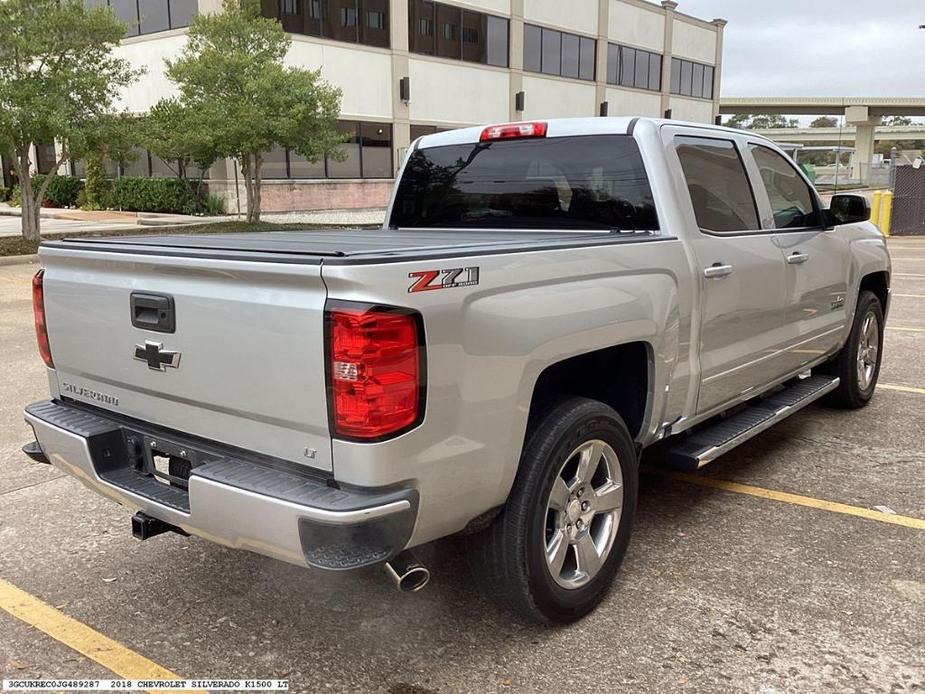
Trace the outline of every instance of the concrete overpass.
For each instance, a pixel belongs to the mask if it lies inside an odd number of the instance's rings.
[[[842,128],[789,128],[759,129],[754,131],[775,141],[800,144],[811,143],[827,143],[840,144],[854,143],[856,139],[856,129],[853,125]],[[914,125],[912,126],[880,126],[875,129],[874,137],[875,141],[889,140],[894,141],[925,141],[925,125]]]
[[[857,178],[863,182],[867,181],[874,148],[877,127],[884,116],[925,116],[925,97],[736,97],[720,99],[720,114],[756,114],[819,115],[844,115],[847,124],[853,126],[856,155],[855,160],[859,167]],[[794,141],[787,136],[788,141]]]
[[[846,115],[849,108],[867,108],[867,117],[904,116],[925,116],[925,97],[732,97],[720,99],[720,113],[732,115],[762,113],[796,115]]]

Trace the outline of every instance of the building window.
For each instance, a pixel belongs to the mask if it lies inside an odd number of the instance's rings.
[[[349,121],[338,121],[337,126],[338,131],[348,136],[341,148],[343,158],[339,161],[329,157],[319,157],[316,161],[312,161],[292,150],[276,147],[264,153],[263,178],[269,180],[338,178],[391,178],[394,174],[392,160],[392,124]]]
[[[286,32],[386,48],[390,46],[388,0],[262,0],[261,7],[262,16],[279,20]]]
[[[38,143],[35,145],[36,159],[36,168],[39,174],[48,174],[54,168],[57,161],[56,149],[54,143]]]
[[[509,21],[505,18],[465,9],[457,6],[423,0],[409,0],[409,45],[411,52],[426,55],[434,55],[445,58],[505,67],[509,65]]]
[[[657,91],[661,90],[662,55],[656,53],[614,44],[608,44],[607,75],[607,82],[611,84]]]
[[[571,78],[593,81],[595,77],[596,40],[586,37],[550,29],[524,24],[524,70]]]
[[[361,164],[362,176],[366,178],[389,178],[393,176],[392,161],[392,138],[391,125],[380,123],[360,123]]]
[[[438,30],[436,45],[436,56],[453,59],[461,59],[461,44],[458,38],[458,26],[461,22],[462,8],[441,4],[436,4],[436,23]]]
[[[171,28],[179,28],[189,26],[197,14],[198,6],[197,0],[168,0],[168,5]]]
[[[424,136],[442,132],[447,132],[455,128],[445,128],[429,125],[411,124],[410,129],[410,141],[413,142],[417,139]]]
[[[122,176],[164,178],[178,178],[182,170],[179,161],[173,160],[168,161],[163,160],[144,148],[136,148],[122,165],[109,160],[104,160],[104,168],[108,177],[117,178]],[[193,163],[187,163],[184,171],[185,177],[190,180],[198,180],[201,174],[204,179],[209,179],[208,170],[203,171]],[[70,160],[72,175],[81,178],[86,178],[86,162],[82,160]]]
[[[189,26],[198,11],[198,0],[84,0],[84,6],[88,8],[104,7],[109,6],[115,16],[127,25],[125,37],[148,34]]]
[[[367,11],[367,22],[366,26],[372,29],[385,29],[385,13],[381,11]]]
[[[715,67],[677,58],[673,58],[671,69],[671,93],[683,96],[713,100]]]

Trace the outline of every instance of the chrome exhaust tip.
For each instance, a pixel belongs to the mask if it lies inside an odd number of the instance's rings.
[[[384,570],[400,592],[416,592],[424,588],[430,580],[430,571],[422,565],[410,551],[404,551],[384,564]]]

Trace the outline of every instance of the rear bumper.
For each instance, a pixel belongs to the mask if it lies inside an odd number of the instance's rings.
[[[32,404],[25,411],[26,422],[31,425],[42,450],[52,464],[79,479],[83,484],[135,511],[139,511],[201,537],[229,547],[245,549],[292,563],[332,570],[344,570],[381,563],[403,550],[411,535],[417,511],[417,491],[408,489],[370,490],[336,488],[330,480],[272,459],[207,445],[179,434],[61,401],[48,401]],[[154,442],[168,450],[179,447],[195,451],[198,464],[190,472],[187,490],[165,484],[135,469],[141,442]]]

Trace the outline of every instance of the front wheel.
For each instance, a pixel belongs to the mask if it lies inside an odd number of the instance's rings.
[[[847,342],[833,360],[826,365],[827,372],[840,378],[839,387],[828,396],[827,402],[836,407],[855,409],[865,406],[872,397],[878,380],[882,356],[884,325],[883,311],[879,299],[872,292],[865,290],[860,293],[851,332]]]
[[[474,575],[483,592],[503,607],[512,609],[530,620],[552,623],[567,623],[579,619],[598,606],[610,587],[627,548],[635,512],[638,483],[638,468],[632,438],[618,413],[602,403],[584,398],[570,398],[554,408],[532,427],[508,502],[491,527],[473,539],[475,546],[470,558]]]

